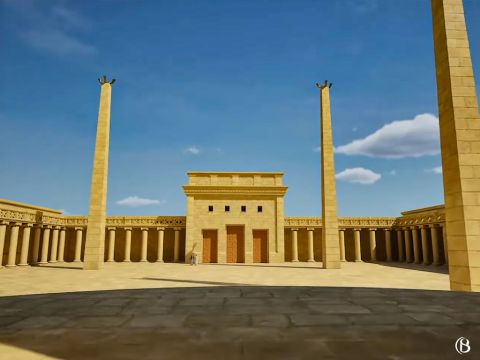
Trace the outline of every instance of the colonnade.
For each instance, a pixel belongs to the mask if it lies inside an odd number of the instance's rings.
[[[443,240],[443,252],[441,248],[439,231],[443,231],[442,238],[445,239],[445,228],[442,223],[394,228],[367,228],[368,232],[368,237],[369,261],[376,262],[380,254],[377,245],[377,234],[380,230],[384,232],[384,252],[381,257],[388,262],[394,261],[430,265],[440,265],[444,263],[448,263],[448,255],[447,242]],[[353,262],[362,262],[361,243],[361,230],[366,228],[363,228],[352,228],[353,234],[354,253]],[[292,253],[291,262],[298,262],[298,234],[299,228],[291,228],[291,247]],[[346,262],[345,237],[346,227],[339,230],[339,238],[340,260]],[[313,236],[314,228],[307,228],[308,234],[308,262],[314,261],[314,255]],[[396,245],[392,240],[392,233],[396,232]]]
[[[27,223],[0,221],[0,267],[2,266],[4,249],[8,225],[10,229],[7,256],[6,267],[22,266],[63,262],[65,261],[66,237],[66,233],[67,227],[63,226],[43,225],[36,225]],[[73,262],[77,263],[82,262],[82,249],[85,227],[74,227],[74,253]],[[115,246],[115,238],[117,227],[107,227],[107,232],[108,250],[106,262],[114,262]],[[158,248],[156,255],[156,262],[164,262],[164,237],[165,227],[156,227]],[[123,258],[122,262],[131,262],[131,249],[132,227],[124,227],[125,233],[125,245],[123,251]],[[140,262],[147,262],[148,227],[141,227],[141,241]],[[174,262],[179,262],[180,256],[180,227],[174,227]],[[17,262],[17,253],[20,246],[20,257]],[[20,240],[20,229],[23,229]],[[29,259],[29,252],[31,248],[31,256]]]

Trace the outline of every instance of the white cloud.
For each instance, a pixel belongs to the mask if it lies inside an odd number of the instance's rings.
[[[442,174],[442,166],[439,166],[432,168],[424,170],[427,172],[432,172],[436,174]]]
[[[425,113],[416,116],[411,120],[405,120],[395,121],[385,125],[373,133],[362,139],[355,140],[348,144],[334,148],[336,153],[348,155],[363,155],[371,157],[378,157],[394,159],[408,157],[417,157],[429,155],[436,155],[440,153],[439,134],[438,119],[432,114]]]
[[[200,153],[200,149],[198,147],[194,146],[190,146],[190,147],[184,150],[184,152],[190,154],[194,155],[198,155]]]
[[[373,184],[378,181],[381,177],[381,175],[370,170],[360,167],[354,168],[348,168],[336,174],[335,177],[338,180],[344,181],[352,183],[367,184]]]
[[[66,55],[70,54],[75,55],[92,55],[96,53],[96,49],[92,46],[88,45],[64,32],[55,30],[30,30],[21,34],[22,38],[31,46],[38,49],[47,51],[61,55]]]
[[[116,205],[120,205],[132,207],[136,207],[150,205],[157,205],[166,203],[166,201],[164,200],[157,200],[153,199],[143,198],[136,196],[130,196],[120,200],[116,201]]]

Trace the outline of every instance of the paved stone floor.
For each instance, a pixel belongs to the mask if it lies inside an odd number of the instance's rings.
[[[192,267],[172,264],[156,265],[116,264],[102,272],[88,272],[65,268],[0,269],[0,288],[4,295],[0,297],[0,359],[7,359],[238,359],[336,359],[349,358],[372,359],[442,359],[477,358],[480,351],[480,294],[462,293],[438,290],[401,289],[401,280],[394,281],[394,277],[401,276],[420,282],[409,287],[426,285],[428,276],[438,288],[448,277],[441,269],[436,272],[424,271],[420,268],[404,269],[372,264],[349,264],[335,274],[341,286],[335,287],[320,284],[332,277],[330,271],[286,265],[282,268],[220,265]],[[385,282],[382,287],[372,287],[352,275],[356,273],[375,278],[371,271],[384,269],[378,276],[400,288],[392,290]],[[290,275],[291,279],[276,280],[287,284],[269,286],[258,283],[264,270],[267,284],[278,269],[286,270],[281,276]],[[472,347],[470,353],[463,355],[456,354],[454,341],[461,336],[468,338]],[[114,282],[109,290],[106,282],[95,282],[102,278],[111,279],[123,276],[123,289],[111,289],[121,287],[120,281]],[[290,286],[303,276],[319,284],[307,286]],[[152,283],[148,288],[130,288],[140,276],[141,281]],[[260,275],[250,278],[253,267]],[[228,272],[235,267],[237,278]],[[219,272],[215,278],[210,271]],[[15,282],[14,290],[7,288]],[[88,291],[77,291],[83,287]]]

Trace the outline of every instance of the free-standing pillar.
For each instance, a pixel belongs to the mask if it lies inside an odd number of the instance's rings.
[[[345,229],[339,229],[339,234],[340,256],[340,260],[343,262],[345,262]]]
[[[308,234],[308,262],[315,262],[314,257],[314,229],[312,228],[307,228]]]
[[[5,241],[6,229],[8,223],[5,221],[0,221],[0,268],[2,268],[3,254]]]
[[[418,232],[416,228],[414,227],[411,228],[412,234],[413,249],[414,255],[414,261],[416,264],[420,264],[421,263],[420,250],[420,246],[418,236]]]
[[[52,244],[50,250],[50,263],[55,263],[57,262],[58,244],[59,231],[59,227],[54,227],[54,229],[52,235]]]
[[[114,262],[115,241],[115,231],[116,231],[115,227],[110,227],[108,228],[109,240],[109,248],[108,253],[107,262]]]
[[[404,231],[405,249],[406,257],[406,261],[407,263],[411,263],[412,261],[412,252],[410,235],[410,231],[407,227]]]
[[[148,235],[148,228],[141,228],[142,235],[141,242],[141,257],[140,261],[143,262],[147,262],[147,255]]]
[[[165,228],[161,227],[159,227],[158,229],[157,227],[158,235],[158,243],[157,258],[157,262],[164,262],[163,257],[164,238],[164,232]]]
[[[429,248],[428,243],[427,230],[427,226],[422,226],[421,229],[421,240],[422,250],[423,264],[426,265],[430,264]]]
[[[370,254],[370,260],[371,262],[375,262],[376,260],[376,230],[375,228],[371,228],[370,230],[369,228],[369,236]]]
[[[391,262],[392,260],[392,250],[391,237],[391,233],[390,229],[385,229],[385,238],[386,256],[386,260],[387,262]]]
[[[66,228],[62,227],[60,230],[60,235],[58,253],[58,261],[60,262],[64,262],[65,246],[65,240],[66,232]]]
[[[396,234],[397,232],[397,239],[398,257],[398,261],[401,262],[405,261],[404,247],[403,238],[403,233],[401,229],[397,229]]]
[[[132,228],[125,228],[125,243],[124,262],[131,262],[131,234]]]
[[[19,228],[21,225],[21,223],[14,223],[11,227],[9,248],[7,262],[6,266],[8,267],[12,267],[16,266],[16,262],[17,248],[18,242]]]
[[[21,253],[19,266],[27,266],[28,264],[28,253],[30,241],[30,236],[32,224],[26,224],[23,229],[22,241],[21,246]]]
[[[41,258],[39,264],[47,264],[48,262],[48,253],[50,237],[50,232],[51,226],[47,226],[44,228],[43,235],[41,253]]]
[[[298,229],[292,229],[292,262],[298,262]]]
[[[431,226],[430,224],[430,228],[432,243],[433,264],[434,265],[441,265],[439,248],[438,233],[438,228],[434,225],[436,224],[432,224]]]
[[[109,82],[104,75],[99,81],[101,88],[96,137],[92,175],[91,183],[90,200],[86,241],[84,259],[84,270],[97,270],[102,268],[104,263],[104,249],[106,218],[107,179],[108,169],[109,138],[110,126],[111,86],[115,80]]]
[[[340,253],[338,237],[338,226],[335,177],[333,147],[329,90],[332,84],[325,80],[324,85],[316,84],[320,91],[321,113],[321,179],[322,201],[322,256],[323,268],[340,268]]]
[[[81,262],[81,254],[82,244],[83,232],[83,228],[79,227],[77,227],[75,228],[76,234],[75,247],[74,262]]]
[[[437,91],[443,182],[445,206],[446,231],[448,242],[450,289],[460,291],[480,291],[480,248],[479,244],[480,230],[480,121],[468,39],[462,2],[461,0],[431,0]]]
[[[361,256],[361,250],[360,233],[360,229],[353,229],[354,233],[354,241],[355,253],[355,257],[354,261],[356,262],[360,262],[362,261]]]
[[[448,246],[446,228],[444,224],[442,227],[443,244],[444,254],[445,265],[446,263],[448,266]]]
[[[180,237],[180,228],[174,228],[174,262],[178,262],[179,260],[179,255]]]

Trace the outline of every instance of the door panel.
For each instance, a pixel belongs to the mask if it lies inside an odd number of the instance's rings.
[[[268,263],[268,230],[253,230],[253,263]]]
[[[227,226],[227,263],[240,263],[244,262],[244,231],[243,226]]]
[[[217,262],[217,230],[203,230],[203,250],[202,263],[213,263]]]

